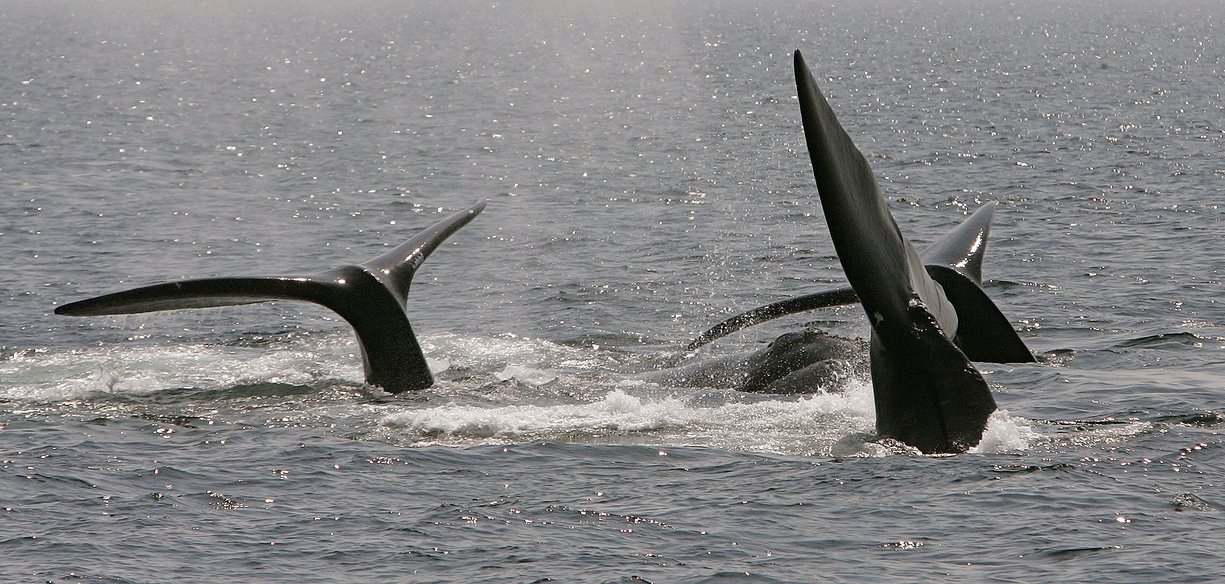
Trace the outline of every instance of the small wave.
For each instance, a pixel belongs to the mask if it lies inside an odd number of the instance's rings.
[[[1157,417],[1155,421],[1162,423],[1170,423],[1181,424],[1206,428],[1219,428],[1225,425],[1225,417],[1222,413],[1211,411],[1198,412],[1182,414],[1170,414]]]
[[[1132,339],[1125,340],[1115,345],[1115,348],[1123,349],[1130,348],[1143,348],[1162,349],[1188,347],[1199,348],[1205,340],[1190,332],[1177,332],[1148,335]]]
[[[557,380],[558,376],[554,373],[547,370],[515,365],[509,365],[495,375],[501,381],[515,380],[528,385],[537,386],[543,386],[551,383]]]
[[[1041,445],[1061,450],[1072,448],[1083,448],[1123,442],[1131,440],[1152,430],[1153,422],[1134,420],[1104,420],[1102,421],[1053,421],[1043,422],[1059,429],[1054,434],[1036,434],[1032,442],[1034,446]]]
[[[1050,548],[1037,551],[1039,556],[1044,556],[1053,561],[1064,561],[1081,560],[1084,556],[1116,551],[1123,548],[1117,545],[1108,545],[1104,546],[1073,547],[1059,548]]]
[[[1171,504],[1176,511],[1216,511],[1217,507],[1206,500],[1192,493],[1185,492],[1176,494],[1172,497]]]

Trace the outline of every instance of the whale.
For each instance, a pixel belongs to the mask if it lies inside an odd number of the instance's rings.
[[[843,390],[848,379],[862,379],[867,373],[867,345],[862,340],[841,337],[813,328],[806,328],[802,330],[783,333],[761,349],[669,368],[651,375],[649,380],[671,386],[733,389],[737,391],[791,395],[820,392],[833,393]]]
[[[757,309],[730,327],[782,312],[858,302],[870,325],[868,355],[878,438],[895,440],[928,454],[961,453],[979,444],[996,404],[989,387],[971,359],[1028,362],[1034,358],[1003,315],[981,288],[981,263],[994,206],[987,205],[920,254],[900,230],[887,205],[865,156],[855,145],[820,90],[799,49],[794,54],[795,77],[803,131],[826,224],[850,288],[827,291]]]
[[[964,328],[973,328],[971,305],[978,310],[996,308],[974,280],[956,269],[939,266],[934,277],[911,242],[902,234],[887,205],[865,156],[855,145],[817,85],[800,51],[794,52],[794,65],[803,131],[826,224],[840,264],[870,324],[869,365],[876,416],[876,432],[882,438],[894,439],[929,454],[963,452],[979,444],[996,405],[990,388],[956,340]],[[985,335],[970,331],[970,337],[981,340]]]
[[[999,308],[988,298],[982,288],[982,266],[996,203],[987,202],[957,226],[927,247],[921,255],[928,275],[942,285],[959,318],[959,326],[953,342],[973,361],[999,363],[1028,363],[1036,360]],[[859,303],[859,298],[852,287],[845,286],[778,301],[743,312],[720,322],[690,341],[686,349],[692,351],[723,337],[746,328],[796,313]]]
[[[486,203],[482,200],[427,227],[397,247],[364,263],[342,266],[313,275],[273,277],[216,277],[167,282],[120,291],[65,304],[55,308],[55,314],[70,316],[102,316],[240,305],[276,300],[304,301],[324,306],[341,316],[354,330],[361,351],[366,383],[393,394],[424,389],[433,385],[433,378],[407,314],[407,301],[413,277],[427,257],[449,237],[480,214]]]
[[[841,391],[849,378],[861,378],[867,374],[867,343],[805,327],[803,331],[783,333],[763,349],[679,367],[657,378],[674,385],[731,388],[739,391],[790,394]],[[953,341],[971,361],[1001,363],[1025,363],[1035,361],[1034,357],[997,307],[987,299],[981,288],[983,259],[995,205],[989,202],[926,248],[922,256],[928,274],[945,288],[946,294],[959,316],[959,326]],[[685,350],[692,351],[737,331],[795,313],[859,303],[859,297],[851,287],[844,286],[776,302],[735,315],[710,328],[689,343]]]

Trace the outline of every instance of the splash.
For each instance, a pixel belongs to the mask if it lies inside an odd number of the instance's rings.
[[[972,453],[992,454],[1027,450],[1038,435],[1032,428],[1027,421],[1022,418],[1010,416],[1006,410],[997,409],[990,417],[982,439],[977,446],[968,451]]]
[[[509,365],[495,375],[499,381],[504,381],[515,380],[533,386],[541,386],[549,384],[557,380],[559,376],[551,371],[537,368],[514,365]]]
[[[873,425],[870,385],[860,382],[843,394],[821,394],[795,399],[779,399],[775,396],[747,396],[734,392],[719,393],[651,395],[649,386],[636,382],[626,382],[591,401],[555,404],[501,405],[451,403],[424,409],[414,409],[385,415],[378,424],[386,432],[413,445],[465,445],[533,440],[640,444],[701,445],[735,450],[797,454],[829,453],[838,441],[870,431]]]
[[[531,405],[488,407],[469,405],[451,405],[387,415],[379,423],[393,429],[423,434],[427,436],[448,435],[483,438],[494,437],[516,438],[554,436],[572,432],[610,430],[626,432],[637,432],[660,429],[673,425],[682,425],[693,420],[693,412],[678,399],[669,397],[661,400],[646,400],[628,394],[620,390],[613,390],[600,400],[589,403],[546,406],[542,405]]]

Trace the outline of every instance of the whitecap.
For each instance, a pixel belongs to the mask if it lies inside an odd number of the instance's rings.
[[[1011,452],[1027,450],[1032,442],[1038,435],[1032,428],[1028,421],[1022,418],[1011,416],[1006,410],[998,409],[989,417],[983,436],[978,445],[968,452],[988,454]]]

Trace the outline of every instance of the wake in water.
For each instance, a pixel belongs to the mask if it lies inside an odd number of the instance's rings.
[[[347,343],[336,335],[306,335],[290,334],[272,342],[272,346],[251,347],[240,343],[181,344],[146,346],[122,344],[68,350],[40,349],[17,353],[0,362],[0,399],[35,402],[51,402],[112,397],[131,398],[186,388],[213,390],[258,384],[319,387],[336,383],[337,379],[361,378],[360,367],[348,361],[356,348],[350,337]]]
[[[386,436],[415,445],[504,443],[528,441],[561,441],[602,444],[697,445],[740,450],[802,454],[829,453],[833,444],[848,435],[872,431],[870,391],[862,389],[842,395],[821,395],[791,400],[767,399],[749,402],[735,401],[741,396],[722,394],[657,394],[637,395],[631,389],[613,389],[595,401],[545,405],[480,406],[452,403],[430,408],[402,411],[385,415],[380,422]]]
[[[358,350],[348,332],[326,333],[274,335],[254,346],[247,342],[145,346],[118,345],[58,351],[50,349],[11,355],[0,363],[0,400],[25,403],[34,411],[83,414],[103,409],[113,415],[187,416],[262,424],[281,419],[324,425],[343,420],[348,428],[367,428],[361,436],[408,446],[465,446],[535,441],[596,444],[691,445],[731,450],[795,455],[856,456],[915,453],[904,445],[873,442],[874,412],[870,382],[862,375],[848,378],[836,391],[797,396],[746,393],[727,388],[670,385],[632,372],[676,359],[591,347],[576,347],[511,335],[488,338],[444,334],[421,338],[438,384],[420,393],[390,396],[360,382],[361,372],[352,353]],[[1026,421],[1000,412],[993,417],[984,440],[974,452],[1024,451],[1039,438]]]

